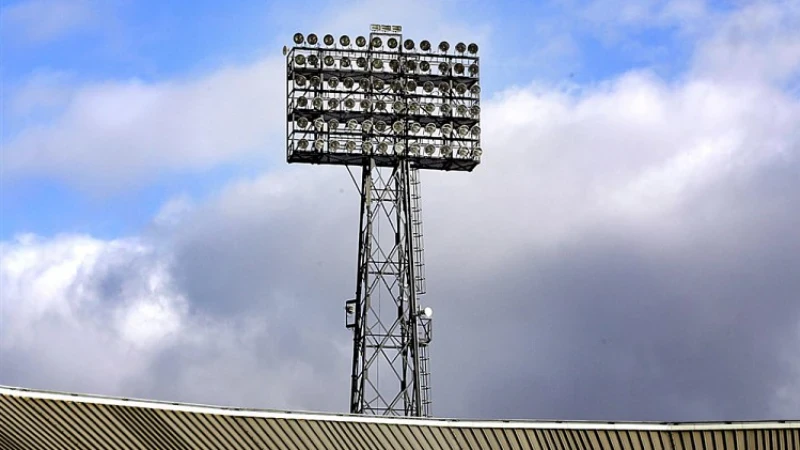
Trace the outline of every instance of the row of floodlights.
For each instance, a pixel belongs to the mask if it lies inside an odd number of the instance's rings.
[[[408,134],[412,135],[416,135],[423,131],[428,135],[434,135],[438,130],[443,137],[457,136],[464,138],[470,136],[474,138],[479,138],[481,131],[480,126],[476,124],[471,127],[464,125],[456,127],[448,122],[438,127],[433,123],[429,123],[424,126],[416,122],[410,122],[408,125]],[[345,126],[347,130],[355,132],[360,128],[366,133],[370,133],[374,131],[378,133],[384,133],[390,130],[389,124],[380,120],[374,122],[368,119],[360,123],[354,119],[346,121]],[[329,131],[339,130],[340,122],[336,119],[331,119],[326,123],[321,117],[314,120],[313,126],[317,131],[322,131],[327,123]],[[403,121],[395,121],[391,126],[391,131],[400,134],[406,133],[407,124]],[[297,126],[301,129],[307,129],[312,123],[306,118],[302,117],[297,120]]]
[[[318,44],[319,40],[316,34],[312,33],[305,37],[302,33],[296,33],[293,38],[295,45],[302,45],[305,41],[310,45],[314,46]],[[461,54],[468,53],[474,55],[478,53],[478,45],[474,43],[467,44],[460,42],[455,45],[455,51]],[[371,48],[382,48],[384,43],[380,36],[373,36],[369,43]],[[394,37],[387,38],[386,45],[392,50],[400,48],[400,40]],[[346,35],[342,35],[339,39],[339,44],[343,47],[351,47],[351,38]],[[335,45],[335,38],[330,34],[326,34],[323,38],[324,45],[330,47]],[[367,47],[367,39],[363,36],[358,36],[355,40],[355,45],[360,48]],[[406,39],[402,44],[404,49],[408,51],[414,50],[415,46],[415,42],[410,39]],[[450,44],[446,41],[441,41],[438,46],[438,50],[443,53],[449,52]],[[420,41],[420,49],[426,52],[431,51],[432,47],[431,43],[426,40]]]
[[[454,73],[461,76],[467,72],[472,76],[477,76],[479,73],[479,67],[475,62],[466,67],[462,62],[457,62],[451,66],[448,62],[442,62],[438,63],[438,69],[441,74],[446,74],[450,73],[451,67]],[[373,58],[369,64],[366,57],[357,57],[355,63],[358,69],[366,70],[370,66],[375,70],[383,70],[386,66],[385,60],[378,58]],[[418,62],[415,60],[406,60],[404,64],[406,72],[415,72],[418,67],[421,72],[427,72],[431,70],[430,62],[425,60]],[[319,65],[320,61],[317,55],[311,55],[297,54],[294,58],[294,63],[298,66],[303,66],[307,65],[315,67]],[[338,58],[340,68],[352,68],[353,61],[347,56],[343,56]],[[399,71],[401,67],[401,61],[394,59],[388,60],[388,68],[395,72]],[[322,60],[325,66],[332,67],[336,64],[337,58],[331,55],[325,55]]]
[[[444,157],[452,157],[454,154],[460,157],[467,157],[471,153],[473,158],[480,158],[482,151],[479,147],[471,150],[467,147],[463,146],[452,146],[448,144],[438,146],[440,155]],[[361,151],[365,154],[372,154],[374,149],[379,154],[386,154],[390,152],[390,144],[387,142],[379,142],[376,145],[369,141],[365,141],[361,143]],[[424,152],[425,155],[432,156],[436,153],[437,146],[433,144],[428,144],[424,145],[417,143],[408,144],[408,154],[417,156]],[[350,153],[355,152],[358,146],[355,141],[350,140],[342,142],[335,140],[328,141],[328,150],[331,152],[336,152],[343,148],[345,150]],[[319,139],[312,142],[306,139],[300,139],[297,143],[297,149],[303,151],[309,150],[312,145],[314,150],[321,151],[325,150],[325,140]],[[394,154],[402,155],[406,153],[406,147],[404,143],[395,143],[392,149]]]
[[[380,92],[388,86],[395,92],[415,92],[420,86],[415,79],[411,79],[407,80],[397,79],[387,82],[379,78],[372,80],[369,78],[364,77],[359,79],[358,83],[358,87],[365,91],[372,89]],[[480,88],[479,84],[475,83],[468,87],[466,83],[457,83],[453,85],[448,81],[442,81],[436,84],[432,81],[425,81],[421,86],[423,91],[427,93],[431,93],[437,88],[442,93],[449,93],[451,89],[460,95],[465,95],[468,91],[473,95],[480,95]],[[313,76],[308,79],[303,75],[297,74],[294,79],[297,86],[301,87],[305,87],[307,82],[311,88],[321,87],[323,79],[318,76]],[[354,89],[357,85],[355,79],[351,77],[347,77],[342,80],[342,84],[345,89]],[[332,89],[336,89],[339,85],[340,81],[338,77],[332,76],[327,79],[328,86]]]
[[[397,113],[407,112],[411,114],[417,114],[423,111],[429,114],[434,114],[437,110],[437,104],[432,102],[422,103],[411,101],[407,103],[398,99],[391,104],[392,110]],[[350,96],[342,101],[337,97],[329,98],[326,103],[323,97],[315,97],[310,100],[310,106],[316,110],[323,110],[326,104],[328,110],[337,110],[342,104],[346,110],[353,110],[357,103],[355,99]],[[454,113],[459,116],[466,117],[466,116],[477,117],[480,115],[481,109],[477,103],[470,106],[462,104],[451,105],[450,103],[440,103],[438,109],[442,114],[447,115]],[[386,101],[378,99],[363,98],[358,103],[362,111],[368,111],[372,109],[379,111],[386,111],[389,105]],[[306,110],[309,106],[309,98],[302,96],[297,98],[295,107]]]

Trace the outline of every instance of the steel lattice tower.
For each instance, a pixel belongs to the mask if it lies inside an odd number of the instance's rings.
[[[287,162],[292,163],[333,164],[361,168],[361,182],[356,182],[361,198],[356,296],[346,303],[346,326],[354,331],[350,412],[356,414],[430,416],[428,348],[432,334],[431,308],[423,308],[420,301],[425,291],[424,254],[420,198],[420,169],[472,171],[480,162],[479,87],[477,45],[458,43],[451,54],[447,41],[435,48],[427,41],[421,41],[419,51],[411,39],[403,40],[400,26],[372,25],[369,39],[359,35],[352,46],[349,36],[341,36],[337,44],[332,35],[325,35],[321,43],[316,35],[294,34],[294,48],[283,48],[287,59]]]

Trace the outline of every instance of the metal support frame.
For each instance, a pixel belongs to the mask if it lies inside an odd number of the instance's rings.
[[[421,253],[421,231],[414,228],[422,223],[414,219],[414,209],[418,207],[419,197],[412,195],[412,182],[418,175],[405,160],[393,168],[379,168],[372,164],[362,168],[360,233],[354,329],[353,365],[350,412],[360,414],[419,416],[429,416],[429,375],[426,346],[430,341],[430,319],[420,315],[419,296],[422,292],[422,280],[415,264],[415,255]]]
[[[310,35],[307,43],[298,32],[293,49],[284,48],[287,64],[287,163],[342,165],[361,168],[361,182],[350,172],[361,196],[356,296],[345,302],[345,326],[353,331],[350,413],[359,414],[430,417],[430,373],[428,349],[432,336],[431,314],[421,307],[420,297],[426,292],[419,169],[471,171],[481,162],[477,44],[470,44],[469,55],[463,42],[455,54],[448,52],[449,45],[443,42],[438,51],[423,45],[416,51],[412,40],[405,48],[400,26],[372,25],[368,42],[359,37],[355,49],[345,39],[338,48],[331,34],[325,36],[326,45],[318,45],[317,35]]]

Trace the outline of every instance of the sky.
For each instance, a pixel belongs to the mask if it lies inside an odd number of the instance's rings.
[[[652,420],[665,421],[795,419],[800,417],[800,34],[800,5],[797,1],[585,0],[514,2],[466,0],[239,2],[192,2],[25,0],[3,2],[0,11],[0,385],[257,408],[344,412],[348,409],[351,334],[343,326],[342,303],[354,294],[358,228],[358,195],[345,168],[287,165],[284,150],[282,49],[295,33],[367,34],[369,23],[401,24],[410,38],[475,42],[481,46],[483,159],[474,173],[422,173],[427,285],[425,304],[435,309],[436,334],[431,353],[433,415],[441,417],[582,420]]]

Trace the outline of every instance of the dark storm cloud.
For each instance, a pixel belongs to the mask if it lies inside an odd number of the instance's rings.
[[[655,230],[626,230],[624,224],[601,224],[561,246],[557,252],[530,252],[512,261],[501,271],[439,287],[439,295],[447,299],[437,311],[438,325],[436,390],[439,414],[490,417],[616,420],[735,420],[777,418],[774,404],[778,388],[792,384],[799,374],[784,356],[797,347],[800,318],[800,183],[800,163],[769,166],[747,181],[731,180],[700,193],[676,213],[675,224],[661,233]]]

